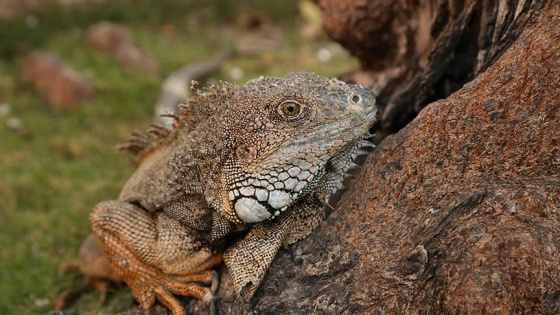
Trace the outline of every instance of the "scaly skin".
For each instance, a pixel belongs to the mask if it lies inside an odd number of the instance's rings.
[[[324,200],[340,187],[343,177],[369,134],[368,130],[377,120],[374,95],[365,88],[303,72],[294,72],[282,78],[263,77],[250,81],[242,87],[227,85],[205,89],[194,87],[196,95],[181,107],[172,131],[153,126],[146,134],[135,134],[122,148],[135,154],[139,167],[126,184],[117,200],[100,202],[89,215],[92,231],[116,275],[128,285],[143,308],[151,307],[156,298],[171,309],[174,314],[184,314],[184,310],[172,294],[189,295],[209,303],[218,284],[214,267],[221,263],[222,256],[232,278],[235,292],[246,301],[253,296],[278,250],[309,235],[324,217]]]

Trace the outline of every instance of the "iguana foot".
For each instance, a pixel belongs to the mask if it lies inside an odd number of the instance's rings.
[[[192,296],[209,305],[213,299],[218,283],[217,273],[212,269],[222,263],[222,254],[211,250],[199,241],[195,231],[183,226],[178,222],[162,214],[152,215],[133,205],[118,201],[106,201],[97,205],[90,214],[91,227],[98,242],[108,258],[115,273],[130,287],[135,298],[143,309],[147,309],[157,300],[170,309],[174,315],[185,314],[185,309],[172,294]]]
[[[118,248],[119,255],[112,258],[112,264],[114,269],[128,285],[130,287],[135,298],[140,304],[142,308],[147,309],[154,303],[156,298],[163,304],[171,310],[172,314],[177,315],[182,315],[186,312],[183,307],[173,294],[195,297],[208,305],[211,303],[214,297],[214,293],[218,285],[218,279],[217,272],[213,270],[209,270],[183,275],[169,275],[154,267],[146,265],[139,260],[126,249]],[[214,266],[221,263],[221,255],[216,255],[208,264]]]

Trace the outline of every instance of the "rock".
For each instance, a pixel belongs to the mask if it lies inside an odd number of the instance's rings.
[[[47,52],[36,52],[27,57],[23,63],[23,68],[21,76],[24,81],[31,83],[44,101],[51,107],[55,109],[69,109],[77,107],[87,101],[93,99],[94,95],[94,90],[91,84],[81,75],[69,65],[55,55]]]
[[[109,52],[115,57],[120,64],[127,68],[135,69],[148,74],[158,77],[161,73],[159,65],[156,59],[146,52],[142,51],[136,44],[129,31],[125,28],[109,22],[101,22],[90,27],[87,32],[86,36],[86,40],[88,44],[95,48]]]

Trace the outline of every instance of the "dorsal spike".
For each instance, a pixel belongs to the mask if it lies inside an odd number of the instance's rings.
[[[162,117],[166,117],[175,119],[175,120],[179,118],[179,117],[178,113],[173,112],[169,111],[167,112],[166,112],[160,115]]]
[[[223,106],[223,102],[231,96],[231,93],[237,89],[237,86],[230,84],[223,84],[222,88],[210,83],[207,88],[203,88],[198,82],[193,80],[190,87],[197,93],[184,104],[178,104],[178,113],[166,113],[162,116],[173,118],[172,129],[167,128],[159,125],[152,125],[144,132],[134,131],[127,141],[127,142],[117,147],[118,151],[131,153],[135,161],[140,162],[145,155],[152,151],[170,138],[170,135],[176,132],[180,129],[183,133],[194,129],[199,123],[203,122],[220,110]]]
[[[203,88],[199,82],[195,80],[191,80],[190,85],[190,89],[196,94],[201,94],[203,92]]]

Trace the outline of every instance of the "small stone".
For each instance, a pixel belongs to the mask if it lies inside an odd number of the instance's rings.
[[[124,27],[108,22],[101,22],[89,28],[86,35],[86,40],[88,44],[95,48],[110,52],[122,66],[138,70],[157,77],[161,74],[159,64],[155,58],[146,52],[141,50],[136,44],[130,32]]]
[[[19,130],[21,129],[23,125],[20,119],[12,117],[6,121],[6,126],[10,129],[15,130]]]
[[[75,108],[94,97],[94,91],[92,85],[81,75],[69,65],[65,63],[62,59],[53,54],[44,52],[38,52],[30,55],[24,61],[21,77],[23,81],[30,82],[49,107],[56,109],[66,109]]]
[[[11,106],[7,103],[1,103],[0,106],[0,117],[2,117],[6,116],[10,113],[11,109]]]

